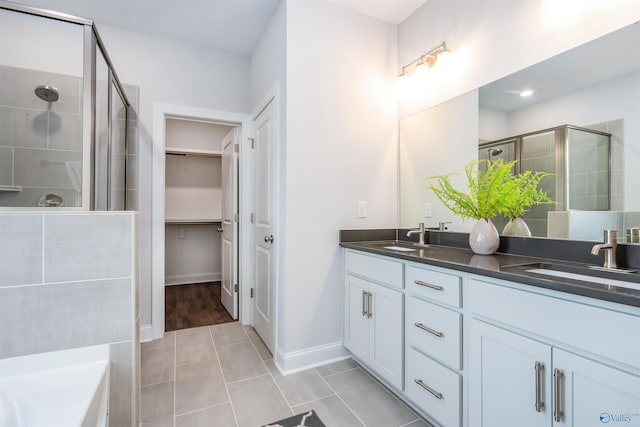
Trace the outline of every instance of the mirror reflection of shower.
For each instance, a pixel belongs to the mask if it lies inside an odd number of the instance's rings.
[[[489,157],[489,161],[496,160],[494,157],[499,156],[504,151],[500,148],[489,148],[488,151]]]

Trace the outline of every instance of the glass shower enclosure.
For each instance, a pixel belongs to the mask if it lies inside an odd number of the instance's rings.
[[[540,186],[556,204],[533,206],[523,217],[530,229],[533,236],[547,237],[548,211],[584,210],[588,211],[609,210],[611,206],[611,134],[591,129],[568,125],[534,132],[480,144],[478,154],[480,160],[496,161],[501,158],[504,162],[517,160],[515,173],[529,170],[549,172],[553,175],[542,180]],[[498,230],[502,230],[508,219],[498,217],[493,220]]]
[[[67,15],[0,1],[0,209],[34,209],[63,208],[75,210],[125,210],[133,204],[128,199],[127,169],[129,144],[127,128],[132,114],[129,102],[98,33],[92,21]]]

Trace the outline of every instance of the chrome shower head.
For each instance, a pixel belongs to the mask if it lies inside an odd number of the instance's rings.
[[[52,86],[46,85],[38,85],[34,91],[35,95],[40,99],[47,102],[54,102],[58,101],[59,97],[59,93],[57,88]]]
[[[504,150],[497,148],[499,149],[489,149],[489,152],[490,156],[496,156],[500,155],[503,151]]]

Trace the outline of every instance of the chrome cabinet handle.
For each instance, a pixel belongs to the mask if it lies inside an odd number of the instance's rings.
[[[442,400],[444,398],[443,394],[436,391],[427,385],[420,379],[414,379],[414,382],[421,387],[438,399]]]
[[[535,408],[536,412],[541,412],[544,408],[544,403],[542,399],[542,385],[544,368],[544,364],[540,362],[536,361],[535,364],[535,376],[536,374],[535,383]]]
[[[438,285],[434,285],[429,283],[418,280],[415,280],[414,283],[421,286],[424,286],[431,289],[438,290],[440,290],[439,291],[444,289],[443,287]]]
[[[273,243],[274,239],[273,235],[269,235],[264,237],[264,241],[267,243]]]
[[[368,303],[367,316],[368,318],[372,318],[372,293],[370,292],[368,292]]]
[[[428,327],[421,323],[415,323],[414,325],[419,328],[425,331],[438,337],[442,337],[445,335],[441,332]]]
[[[564,414],[561,408],[561,390],[562,380],[564,375],[562,371],[556,368],[554,371],[554,412],[553,417],[556,422],[561,422]]]
[[[364,317],[366,314],[365,302],[366,300],[366,293],[363,289],[362,291],[362,316]]]

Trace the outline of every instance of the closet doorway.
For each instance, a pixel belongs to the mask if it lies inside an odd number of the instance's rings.
[[[189,328],[233,321],[238,317],[237,269],[238,259],[238,223],[236,219],[238,211],[238,158],[237,151],[239,146],[237,126],[206,121],[182,118],[166,118],[165,131],[165,331]]]
[[[222,196],[226,193],[236,198],[230,204],[236,208],[232,216],[227,216],[227,222],[235,223],[236,247],[225,253],[234,254],[232,270],[236,276],[229,281],[236,296],[231,299],[237,306],[237,312],[228,315],[236,318],[243,324],[252,324],[252,303],[251,294],[253,271],[251,212],[253,201],[253,155],[251,145],[254,133],[252,115],[163,103],[153,103],[153,118],[151,226],[152,239],[151,262],[151,283],[141,282],[141,306],[144,306],[144,296],[150,296],[151,305],[150,310],[151,324],[140,328],[140,337],[143,342],[162,338],[165,331],[165,293],[167,288],[181,286],[174,283],[198,282],[211,281],[217,277],[221,283],[226,276],[224,266],[229,264],[223,257],[223,236],[226,232],[223,218],[225,210]],[[167,162],[175,162],[178,169],[183,162],[211,162],[213,158],[220,163],[220,178],[218,190],[219,211],[201,218],[190,210],[189,216],[171,209],[181,209],[188,204],[180,197],[173,204],[164,201],[167,197]],[[206,240],[204,236],[208,233],[217,239],[214,247],[219,249],[217,261],[221,267],[217,270],[187,269],[186,264],[202,261],[197,252],[181,264],[169,266],[165,264],[175,259],[165,254],[167,236],[165,234],[171,226],[174,234],[173,241],[186,245],[186,241],[200,238]],[[218,148],[199,145],[195,146],[181,143],[174,147],[166,126],[173,120],[183,125],[193,123],[221,125],[227,127],[227,133],[220,132]],[[233,156],[237,172],[231,173],[236,179],[231,192],[224,190],[222,165],[225,145],[229,156]],[[205,194],[216,194],[202,186],[192,185],[191,196],[200,195],[196,200],[201,201]],[[233,146],[221,142],[234,128],[233,154],[229,151]],[[167,219],[187,219],[186,224],[167,224]],[[196,230],[207,227],[208,231],[200,234]],[[180,232],[187,236],[180,240]],[[167,152],[173,151],[173,160]],[[197,219],[208,220],[198,224]]]

